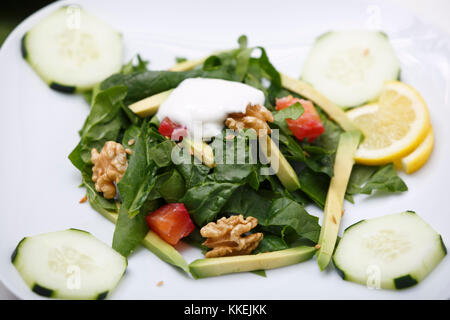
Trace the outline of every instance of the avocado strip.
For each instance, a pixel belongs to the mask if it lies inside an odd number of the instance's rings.
[[[318,264],[321,270],[325,269],[331,260],[334,250],[338,234],[341,219],[343,211],[343,201],[354,162],[354,156],[359,144],[361,137],[360,131],[349,131],[341,134],[336,154],[334,166],[334,174],[331,180],[326,199],[322,226],[318,244],[319,250],[317,256]]]
[[[144,246],[158,257],[165,262],[180,268],[187,273],[189,273],[189,268],[187,263],[180,253],[172,246],[163,240],[154,232],[150,230],[145,237],[142,242]],[[103,209],[98,211],[111,222],[116,223],[118,218],[118,214],[114,213],[108,211]]]
[[[315,247],[302,246],[282,250],[252,255],[248,255],[201,259],[195,260],[189,265],[189,269],[194,278],[204,278],[233,273],[272,269],[286,266],[302,262],[311,259],[314,255],[316,251]]]
[[[328,99],[319,92],[313,87],[309,84],[301,80],[295,79],[281,73],[282,86],[287,89],[304,97],[312,101],[316,104],[332,119],[338,124],[346,131],[359,130],[357,126],[352,122],[343,110]]]
[[[198,65],[202,64],[206,61],[207,57],[204,57],[204,58],[196,60],[189,60],[181,62],[176,64],[167,70],[176,72],[183,71],[191,70],[194,68]]]
[[[172,93],[173,89],[171,89],[154,95],[141,100],[129,105],[129,109],[139,116],[144,118],[148,116],[154,115],[158,110],[159,107],[169,96]]]
[[[184,147],[191,151],[196,158],[202,161],[202,163],[206,166],[210,168],[212,168],[215,166],[214,155],[213,149],[207,144],[205,142],[201,141],[194,141],[190,139],[184,137],[182,143]]]
[[[261,143],[259,144],[261,151],[270,162],[277,176],[282,184],[287,190],[291,192],[296,190],[300,188],[300,182],[296,173],[292,167],[277,146],[269,136],[267,136],[267,144]]]

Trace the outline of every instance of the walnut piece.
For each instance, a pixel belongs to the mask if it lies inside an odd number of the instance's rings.
[[[119,182],[126,170],[128,165],[126,151],[121,144],[113,141],[107,141],[103,147],[100,153],[94,148],[91,151],[91,161],[94,163],[92,179],[95,183],[95,187],[98,192],[102,192],[104,197],[107,199],[111,199],[115,197],[116,193],[116,188],[114,184]]]
[[[250,216],[244,219],[242,215],[228,217],[224,217],[218,220],[216,223],[212,222],[204,226],[200,231],[201,235],[208,239],[202,244],[212,249],[205,254],[206,258],[227,256],[246,255],[251,253],[256,248],[263,237],[263,233],[254,233],[243,237],[242,235],[248,232],[252,229],[257,226],[258,222],[256,218]]]
[[[271,130],[267,122],[273,122],[274,120],[272,113],[268,109],[263,106],[259,105],[251,105],[249,104],[246,109],[246,113],[233,113],[229,115],[225,122],[226,126],[234,130],[241,130],[245,128],[254,129],[258,135],[263,134],[271,133]]]

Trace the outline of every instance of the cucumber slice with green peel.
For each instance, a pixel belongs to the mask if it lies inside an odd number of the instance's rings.
[[[25,238],[19,243],[12,256],[12,262],[25,282],[35,293],[47,297],[65,299],[104,299],[112,289],[114,289],[124,274],[127,267],[127,259],[86,231],[75,229],[70,229]]]
[[[386,80],[394,80],[398,78],[400,70],[399,62],[386,34],[379,32],[359,30],[347,31],[330,32],[318,38],[305,62],[301,78],[312,85],[334,103],[342,107],[354,107],[376,99],[381,91],[383,84]]]
[[[344,280],[355,282],[374,288],[395,289],[403,289],[413,286],[423,280],[440,262],[445,256],[447,251],[441,237],[436,231],[414,212],[408,211],[401,213],[388,215],[372,219],[364,220],[346,229],[336,249],[333,259],[335,265]]]
[[[43,80],[53,89],[67,93],[79,92],[91,89],[94,85],[114,73],[120,70],[122,63],[122,37],[120,33],[114,30],[108,25],[76,6],[68,6],[59,9],[44,18],[24,35],[21,46],[24,57]]]

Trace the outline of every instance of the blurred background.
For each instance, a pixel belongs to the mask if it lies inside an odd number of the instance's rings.
[[[54,2],[50,0],[17,0],[13,1],[2,1],[0,13],[0,47],[4,41],[9,33],[23,20],[34,12],[52,2]]]
[[[392,2],[403,6],[413,11],[413,12],[424,20],[438,26],[445,31],[450,32],[450,0],[373,0],[374,4],[385,1]],[[16,0],[12,1],[2,1],[0,13],[0,47],[10,32],[23,20],[34,12],[50,3],[54,2],[54,0]],[[344,4],[346,0],[340,0]],[[260,0],[263,1],[273,1],[271,0]],[[303,1],[311,1],[309,0],[300,0]]]

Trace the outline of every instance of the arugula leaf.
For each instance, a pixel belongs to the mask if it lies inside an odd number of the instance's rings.
[[[274,123],[278,126],[283,133],[287,135],[292,135],[292,133],[288,127],[286,119],[292,119],[294,120],[299,118],[304,113],[304,109],[302,105],[298,102],[286,108],[279,111],[273,112],[274,119]]]
[[[239,186],[239,184],[231,183],[220,183],[211,181],[199,185],[189,189],[181,200],[185,205],[191,215],[199,227],[203,226],[207,223],[213,221],[221,211],[227,200],[229,200],[233,193]]]
[[[130,74],[136,72],[140,72],[148,70],[147,67],[149,61],[143,60],[140,56],[139,54],[136,56],[137,64],[134,64],[134,59],[131,59],[127,64],[123,65],[123,66],[120,72],[122,74]]]

